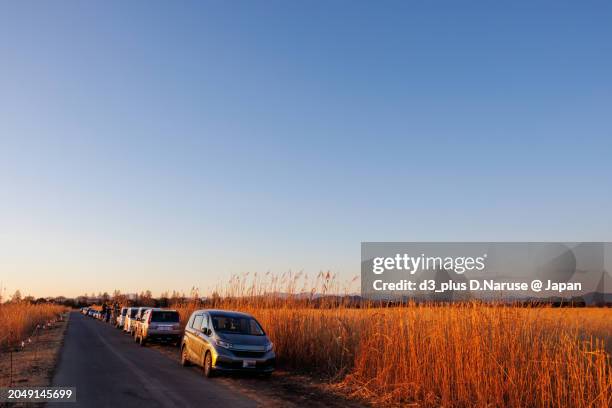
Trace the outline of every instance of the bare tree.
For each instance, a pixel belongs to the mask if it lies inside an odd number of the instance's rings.
[[[16,303],[20,303],[22,300],[22,296],[20,290],[16,290],[12,296],[11,298],[11,302]]]

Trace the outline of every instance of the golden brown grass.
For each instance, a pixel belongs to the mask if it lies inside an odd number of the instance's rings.
[[[415,401],[425,406],[591,407],[608,407],[610,403],[612,378],[610,355],[606,354],[604,340],[591,337],[588,333],[591,319],[596,321],[605,313],[611,319],[611,310],[577,309],[545,309],[485,306],[468,304],[442,307],[409,307],[364,314],[369,323],[357,347],[354,367],[342,383],[356,395],[380,402],[398,403]],[[576,316],[580,316],[584,324],[580,328],[573,325]]]
[[[267,295],[254,285],[238,287],[234,284],[229,293],[215,299],[213,305],[192,303],[178,306],[184,322],[195,308],[212,307],[245,311],[255,316],[264,327],[274,343],[280,365],[286,368],[304,370],[325,375],[343,392],[378,405],[400,406],[413,403],[427,407],[608,407],[612,405],[612,364],[610,353],[612,338],[612,309],[495,306],[478,303],[464,303],[449,305],[408,305],[390,308],[351,308],[336,300],[321,304],[297,295],[279,297],[277,288]]]
[[[57,318],[66,308],[62,306],[50,304],[33,304],[26,302],[16,303],[0,304],[0,345],[4,346],[8,344],[13,344],[26,338],[31,335],[37,324],[43,324],[46,322]]]

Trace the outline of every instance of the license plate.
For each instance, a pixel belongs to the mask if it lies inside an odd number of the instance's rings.
[[[254,360],[243,360],[243,368],[255,368],[256,366],[256,361]]]
[[[158,330],[164,331],[168,331],[171,330],[171,327],[164,326],[160,326],[159,328],[158,326]]]

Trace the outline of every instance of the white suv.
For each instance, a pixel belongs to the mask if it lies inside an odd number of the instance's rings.
[[[124,331],[129,333],[131,334],[134,328],[134,324],[136,319],[136,315],[138,311],[139,307],[131,307],[127,309],[126,315],[124,319]]]
[[[122,307],[120,313],[117,315],[115,324],[116,328],[123,328],[124,326],[126,315],[127,315],[128,307]]]

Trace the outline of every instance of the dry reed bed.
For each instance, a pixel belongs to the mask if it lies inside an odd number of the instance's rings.
[[[356,395],[374,401],[398,404],[402,402],[419,402],[425,406],[463,407],[467,406],[544,407],[609,407],[612,396],[612,376],[610,356],[606,353],[604,340],[591,337],[588,333],[592,318],[596,332],[600,330],[601,315],[612,319],[612,310],[491,307],[479,305],[459,305],[444,307],[419,307],[394,309],[372,315],[366,333],[357,347],[354,367],[342,383]],[[608,320],[606,341],[610,339],[610,324]],[[575,325],[579,316],[581,326]]]
[[[280,365],[286,368],[305,370],[329,376],[336,387],[354,396],[377,404],[394,405],[417,403],[421,406],[469,407],[473,406],[538,407],[608,407],[612,404],[612,363],[607,348],[612,340],[612,309],[566,309],[490,306],[474,303],[441,306],[425,305],[411,305],[403,307],[355,309],[342,307],[330,308],[309,308],[288,300],[277,300],[275,307],[264,307],[257,301],[242,301],[218,301],[216,307],[241,310],[252,314],[262,323],[275,345]],[[184,321],[196,306],[184,304],[179,310]]]
[[[37,324],[45,323],[58,317],[66,308],[63,306],[48,304],[33,304],[25,302],[17,303],[0,304],[0,348],[8,344],[13,344],[24,339],[32,333]]]

